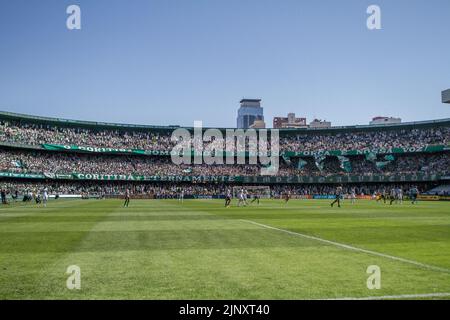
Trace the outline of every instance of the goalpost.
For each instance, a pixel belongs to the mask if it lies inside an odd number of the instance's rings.
[[[234,186],[233,189],[233,198],[238,198],[241,189],[247,190],[248,194],[248,198],[251,199],[254,195],[258,195],[261,199],[270,199],[270,187],[268,186]]]

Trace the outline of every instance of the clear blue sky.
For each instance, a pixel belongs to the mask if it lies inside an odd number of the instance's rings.
[[[168,125],[173,124],[192,126],[194,120],[203,120],[205,126],[235,126],[237,109],[241,98],[262,98],[266,121],[271,126],[272,117],[293,112],[310,120],[314,117],[331,120],[334,125],[367,124],[371,117],[379,115],[400,116],[405,121],[445,118],[450,117],[450,106],[440,103],[440,91],[450,86],[450,0],[370,0],[307,0],[120,0],[42,0],[38,1],[0,0],[0,110],[87,120]],[[82,30],[70,31],[66,28],[66,7],[71,4],[79,4],[82,12]],[[366,10],[369,4],[379,4],[382,14],[382,30],[369,31],[366,27]]]

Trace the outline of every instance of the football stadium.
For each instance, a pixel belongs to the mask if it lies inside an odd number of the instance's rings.
[[[450,163],[450,119],[390,125],[333,127],[325,129],[279,129],[279,171],[273,175],[260,175],[261,164],[208,164],[176,165],[171,160],[173,127],[118,124],[68,120],[0,112],[0,170],[3,205],[0,209],[0,284],[0,298],[5,299],[300,299],[386,298],[445,299],[450,298]],[[73,265],[81,275],[80,290],[67,290],[66,281],[73,272]],[[377,290],[369,285],[372,267],[382,276]]]
[[[304,0],[132,0],[1,0],[0,13],[0,310],[10,308],[14,315],[31,310],[33,318],[42,306],[47,316],[91,315],[84,306],[100,306],[102,311],[125,319],[142,307],[144,316],[181,319],[232,318],[287,319],[309,312],[316,316],[328,311],[335,318],[342,307],[346,316],[387,315],[378,306],[410,304],[401,310],[402,315],[433,303],[426,317],[450,302],[450,41],[450,0],[365,0],[320,1]],[[368,303],[361,314],[352,308]]]

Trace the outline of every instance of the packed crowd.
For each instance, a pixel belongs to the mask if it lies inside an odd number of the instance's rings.
[[[20,173],[61,174],[81,173],[102,174],[114,174],[156,176],[167,176],[171,175],[186,176],[255,176],[260,175],[261,165],[241,164],[227,164],[175,165],[169,156],[156,157],[150,156],[97,155],[72,153],[61,153],[12,149],[0,149],[0,171]],[[405,174],[418,173],[450,175],[450,152],[432,154],[424,153],[397,155],[394,160],[382,168],[377,168],[375,162],[366,160],[364,156],[356,156],[350,157],[351,171],[347,172],[342,168],[338,158],[331,156],[325,158],[322,170],[320,170],[312,157],[294,158],[288,163],[280,159],[280,167],[277,176],[324,176],[350,174],[366,175],[381,174]],[[298,161],[305,161],[305,165],[301,169],[298,165]]]
[[[450,153],[446,153],[426,154],[422,153],[412,154],[405,154],[394,156],[394,160],[388,163],[382,168],[376,166],[376,161],[369,161],[363,156],[353,156],[348,158],[350,161],[351,171],[348,172],[343,169],[337,157],[330,156],[325,158],[322,172],[317,166],[313,157],[308,157],[300,158],[307,163],[304,168],[296,170],[296,175],[318,175],[320,176],[353,174],[362,175],[369,175],[380,174],[387,175],[410,174],[418,173],[447,175],[450,174]],[[379,156],[380,160],[384,160],[382,156]]]
[[[0,141],[4,142],[31,145],[39,145],[47,143],[69,145],[75,145],[114,148],[148,149],[149,150],[164,150],[171,149],[173,144],[170,139],[170,135],[166,134],[160,134],[155,131],[143,131],[101,130],[95,130],[83,128],[75,128],[41,124],[37,124],[0,120]]]
[[[102,156],[96,155],[68,153],[56,153],[36,151],[6,151],[0,149],[0,171],[4,171],[20,173],[48,173],[63,174],[78,173],[139,175],[154,176],[179,175],[187,176],[196,175],[258,175],[260,167],[256,165],[209,165],[205,164],[199,165],[175,165],[171,160],[170,156],[157,157],[141,156],[134,156],[106,155]]]
[[[47,143],[56,144],[116,148],[140,149],[149,150],[172,150],[176,142],[171,141],[171,131],[139,130],[130,131],[124,130],[98,129],[78,128],[41,124],[0,120],[0,142],[30,145],[41,145]],[[319,151],[340,149],[344,150],[386,148],[390,147],[415,148],[436,144],[446,145],[450,143],[450,127],[435,127],[437,128],[410,129],[378,131],[364,131],[332,133],[319,133],[313,132],[280,136],[279,142],[281,151]],[[219,141],[214,141],[215,145],[223,147]]]
[[[418,148],[430,145],[440,144],[447,145],[450,141],[450,127],[437,127],[439,128],[421,129],[410,129],[382,131],[372,131],[350,132],[331,134],[318,134],[320,135],[304,134],[292,135],[288,137],[284,137],[280,138],[280,149],[287,151],[295,151],[302,150],[313,151],[336,150],[345,150],[378,149],[395,147],[400,148]]]

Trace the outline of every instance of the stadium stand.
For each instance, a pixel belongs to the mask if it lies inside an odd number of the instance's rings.
[[[331,194],[337,184],[343,184],[345,193],[351,188],[356,188],[359,195],[368,195],[393,185],[409,188],[416,184],[422,193],[447,182],[450,175],[450,119],[379,126],[351,126],[322,129],[280,129],[280,168],[276,176],[260,176],[261,164],[174,165],[169,154],[175,144],[170,138],[175,127],[118,124],[48,118],[0,112],[0,177],[3,189],[10,193],[26,194],[48,186],[51,193],[66,194],[80,194],[100,196],[121,195],[128,187],[135,196],[162,197],[173,197],[181,187],[187,196],[222,197],[227,189],[237,185],[270,185],[273,197],[289,190],[293,195],[304,196]]]
[[[425,192],[425,194],[432,195],[439,195],[450,196],[450,185],[441,185]]]

